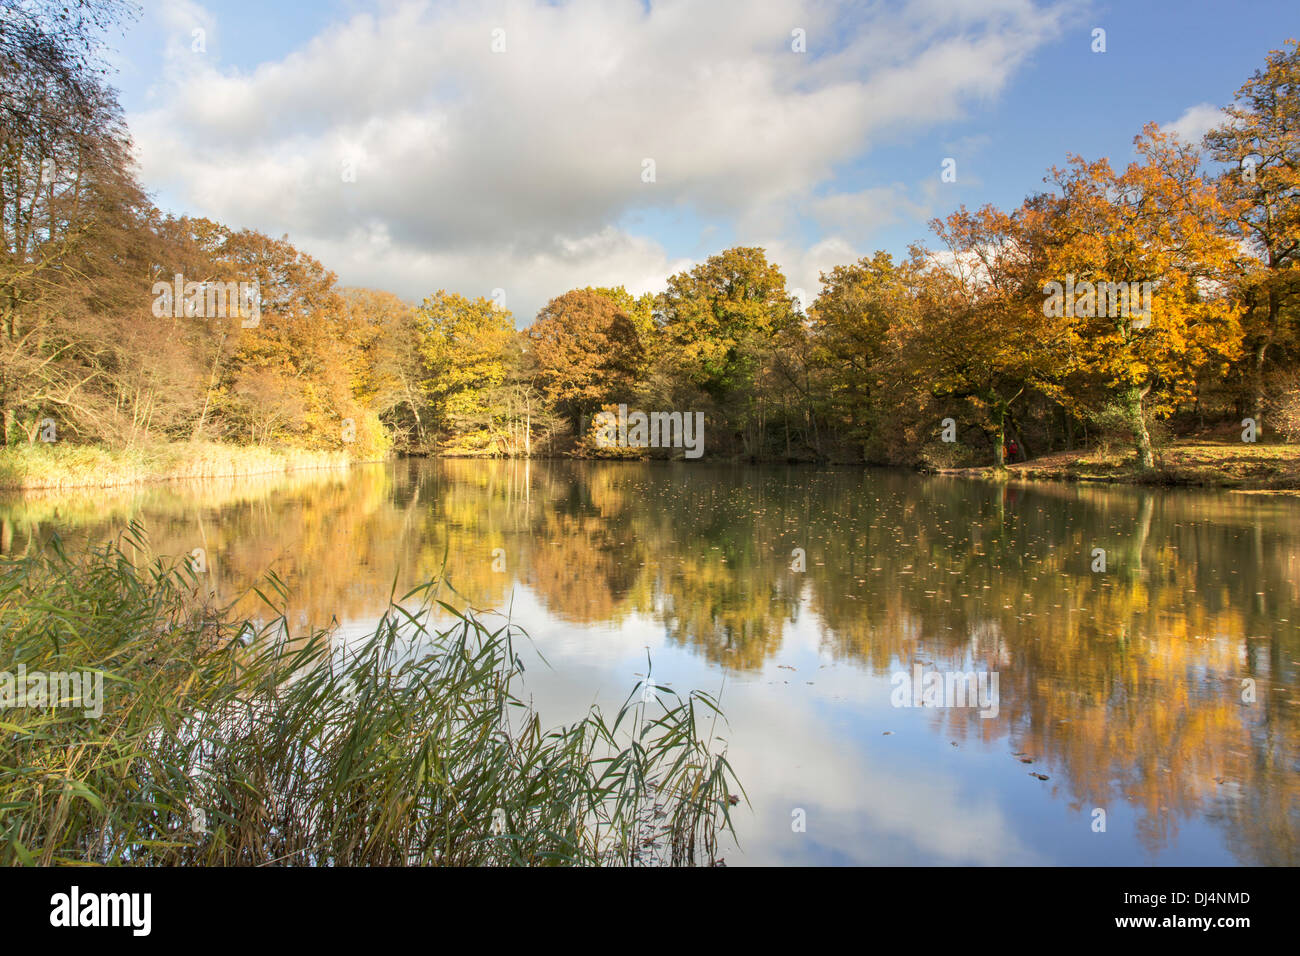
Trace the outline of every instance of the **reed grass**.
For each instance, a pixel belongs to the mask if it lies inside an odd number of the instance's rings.
[[[52,489],[113,487],[143,482],[281,473],[302,469],[347,467],[354,459],[345,451],[256,446],[240,446],[209,442],[185,442],[156,444],[127,448],[40,442],[29,445],[17,445],[0,448],[0,489]]]
[[[105,704],[99,720],[71,708],[0,710],[0,864],[265,865],[686,865],[717,862],[720,836],[731,831],[730,805],[739,789],[716,731],[723,721],[715,699],[698,691],[681,698],[646,678],[610,718],[594,707],[574,724],[547,730],[517,691],[523,669],[517,626],[492,630],[440,600],[436,581],[395,600],[367,639],[347,647],[325,630],[293,636],[284,612],[286,589],[273,575],[259,593],[268,611],[265,619],[236,621],[209,604],[189,567],[149,556],[142,528],[134,524],[118,541],[72,556],[57,539],[41,553],[0,564],[0,670],[99,671],[105,676]],[[455,615],[440,631],[430,624],[437,608]]]

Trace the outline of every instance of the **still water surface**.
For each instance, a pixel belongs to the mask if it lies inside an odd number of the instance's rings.
[[[882,471],[654,463],[407,461],[353,469],[0,500],[0,550],[21,552],[55,528],[71,540],[102,539],[135,518],[144,522],[156,550],[178,556],[203,547],[217,595],[257,614],[249,588],[273,568],[292,588],[289,619],[302,628],[338,621],[343,637],[364,632],[396,593],[440,574],[466,605],[522,625],[545,660],[528,666],[526,689],[548,725],[574,719],[594,703],[615,708],[652,662],[656,683],[719,694],[729,721],[729,756],[751,800],[736,812],[739,845],[726,850],[727,864],[1295,864],[1300,862],[1300,500],[1262,495],[1057,485],[1007,486]],[[900,706],[917,670],[997,675],[997,708]]]

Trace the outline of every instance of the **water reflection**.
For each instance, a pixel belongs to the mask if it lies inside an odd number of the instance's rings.
[[[1232,862],[1294,864],[1298,861],[1297,673],[1300,668],[1300,501],[1276,497],[1073,486],[998,486],[885,472],[631,463],[405,462],[354,470],[10,499],[0,504],[0,551],[21,554],[55,529],[74,541],[106,536],[132,518],[143,519],[158,550],[176,555],[204,548],[212,589],[252,615],[261,611],[249,588],[272,567],[292,588],[291,619],[299,626],[364,625],[397,593],[437,575],[470,607],[505,611],[530,631],[555,668],[535,689],[545,715],[629,688],[647,645],[678,686],[715,685],[725,676],[736,763],[755,803],[742,828],[743,860],[765,862]],[[1001,681],[999,714],[985,720],[973,709],[896,710],[889,705],[890,674],[917,664],[944,670],[997,672]],[[792,810],[807,812],[807,832],[791,831]],[[1097,808],[1106,811],[1107,831],[1094,830]]]

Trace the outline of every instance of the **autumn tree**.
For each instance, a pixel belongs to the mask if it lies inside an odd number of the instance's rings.
[[[815,366],[820,379],[820,399],[833,427],[860,443],[867,442],[876,420],[872,409],[879,396],[878,377],[890,346],[890,326],[906,321],[914,303],[903,270],[888,253],[882,251],[849,265],[836,266],[820,275],[822,289],[810,311],[810,332]]]
[[[516,334],[510,312],[499,308],[487,297],[473,299],[442,290],[425,299],[417,313],[423,326],[422,344],[426,373],[425,390],[430,400],[435,424],[445,440],[460,441],[466,450],[483,450],[490,444],[495,411],[490,400],[491,393],[505,382],[507,375],[506,350]]]
[[[140,324],[141,330],[160,346],[184,381],[171,392],[178,404],[176,419],[180,427],[174,427],[167,437],[197,440],[208,437],[215,400],[220,396],[224,373],[239,343],[245,305],[237,294],[223,306],[224,315],[208,315],[206,289],[238,282],[242,274],[237,264],[227,260],[222,253],[231,231],[209,219],[185,217],[155,218],[150,230],[156,237],[155,250],[151,258],[149,277],[152,303],[148,320]],[[204,290],[202,309],[192,309],[183,296],[179,302],[175,301],[175,276]],[[171,290],[163,295],[155,293],[164,287]]]
[[[528,330],[529,347],[536,361],[541,385],[550,401],[577,429],[583,415],[592,413],[606,403],[627,401],[643,369],[644,353],[639,333],[631,317],[614,295],[590,289],[569,291],[551,300],[539,313],[535,322]]]
[[[0,147],[8,150],[10,136],[25,140],[36,134],[48,134],[51,142],[65,138],[103,106],[107,66],[101,53],[104,34],[134,18],[138,9],[127,0],[46,0],[40,4],[22,0],[0,0],[0,134],[6,137]],[[60,104],[57,110],[49,109],[52,103]]]
[[[30,437],[39,418],[49,414],[73,435],[106,432],[116,438],[128,437],[140,422],[139,405],[124,414],[114,394],[113,377],[122,368],[121,339],[137,325],[147,302],[141,288],[149,260],[149,235],[140,228],[149,210],[132,165],[131,146],[114,92],[103,82],[106,69],[99,52],[104,30],[132,15],[129,5],[110,0],[44,4],[0,0],[0,406],[3,410],[3,440],[8,442],[20,421]]]
[[[1073,156],[1067,169],[1053,169],[1053,178],[1061,193],[1050,202],[1045,275],[1056,284],[1043,305],[1064,331],[1062,354],[1069,358],[1056,396],[1071,408],[1086,406],[1089,395],[1106,395],[1131,434],[1140,467],[1150,469],[1155,461],[1147,419],[1167,415],[1192,392],[1198,370],[1223,366],[1237,354],[1241,333],[1237,307],[1225,297],[1223,284],[1235,250],[1230,239],[1214,227],[1224,213],[1215,188],[1202,177],[1196,149],[1167,136],[1153,125],[1134,141],[1140,158],[1117,174],[1106,159],[1090,162]],[[1062,287],[1076,293],[1073,301],[1061,301]]]
[[[931,223],[944,248],[937,254],[914,248],[910,265],[919,290],[916,309],[902,311],[897,324],[899,347],[909,357],[905,364],[919,373],[929,394],[938,399],[969,398],[992,447],[995,466],[1002,467],[1008,427],[1018,402],[1032,389],[1047,387],[1053,378],[1062,332],[1044,315],[1042,294],[1038,284],[1043,260],[1032,202],[1010,215],[988,205],[973,213],[963,207],[944,220]]]
[[[312,257],[295,248],[286,237],[275,239],[252,230],[224,231],[214,256],[224,275],[233,276],[257,293],[256,319],[234,320],[237,340],[214,401],[214,413],[229,437],[256,436],[259,442],[285,441],[305,447],[348,450],[363,455],[378,454],[389,441],[369,403],[366,353],[378,331],[355,310],[349,309],[333,273]]]
[[[425,326],[420,320],[416,309],[392,293],[374,289],[350,288],[342,291],[344,306],[354,324],[369,329],[363,362],[364,390],[376,414],[405,438],[406,446],[424,449],[427,443],[428,396],[425,389],[427,374],[424,362],[423,337]]]
[[[768,261],[764,249],[738,246],[711,257],[693,269],[672,276],[657,303],[655,318],[681,379],[710,397],[741,433],[747,451],[754,452],[763,446],[765,401],[755,388],[781,334],[799,325],[800,319],[780,268]]]
[[[1245,307],[1243,318],[1245,351],[1249,359],[1249,377],[1254,417],[1263,422],[1266,373],[1269,362],[1300,357],[1300,185],[1300,44],[1292,39],[1285,49],[1270,52],[1265,65],[1239,90],[1234,103],[1225,109],[1227,119],[1204,137],[1212,158],[1227,165],[1218,179],[1228,233],[1243,242],[1250,254],[1243,264],[1239,291]]]
[[[655,329],[654,312],[656,297],[654,293],[647,292],[637,296],[632,295],[623,285],[611,287],[585,287],[584,291],[597,294],[609,299],[628,317],[642,342],[643,346],[648,348]]]

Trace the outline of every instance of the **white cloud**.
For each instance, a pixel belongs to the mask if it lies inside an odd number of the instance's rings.
[[[310,253],[335,269],[340,262],[364,280],[345,277],[350,283],[395,290],[416,301],[442,288],[471,296],[489,296],[498,288],[505,292],[505,306],[526,323],[547,300],[574,287],[623,285],[634,295],[662,289],[669,275],[691,266],[690,259],[669,257],[657,242],[609,227],[575,238],[559,236],[542,246],[523,248],[508,242],[464,250],[423,248],[395,242],[382,224],[378,224],[339,236],[311,240]]]
[[[903,184],[897,183],[887,187],[874,187],[852,193],[837,193],[814,199],[808,203],[807,209],[819,223],[836,234],[852,239],[862,238],[879,228],[896,223],[905,218],[926,219],[929,215],[929,206],[908,197],[909,189]]]
[[[521,321],[570,285],[660,282],[673,263],[658,240],[614,227],[639,208],[688,209],[707,224],[727,224],[738,238],[770,236],[795,286],[825,257],[864,238],[863,217],[895,218],[907,205],[876,189],[826,200],[836,169],[889,138],[951,120],[1002,90],[1018,66],[1059,28],[1060,13],[1022,0],[988,0],[956,10],[934,2],[865,9],[791,0],[700,4],[669,0],[645,9],[639,0],[581,0],[560,6],[511,1],[500,4],[400,2],[335,24],[282,59],[244,71],[222,67],[218,56],[168,58],[148,101],[157,106],[130,116],[146,184],[189,212],[289,237],[353,284],[379,285],[416,299],[440,287],[478,294],[496,287],[519,290],[510,303]],[[233,36],[243,25],[217,22],[190,0],[150,13],[174,31],[199,22]],[[810,215],[823,226],[822,253],[787,242],[798,217]],[[806,29],[809,53],[791,52],[790,31]],[[641,182],[642,159],[656,160],[656,182]],[[506,52],[491,52],[492,29],[505,29]],[[344,162],[355,168],[356,182],[342,181]]]
[[[1225,115],[1220,108],[1210,103],[1202,103],[1190,107],[1175,121],[1164,128],[1174,133],[1181,139],[1189,143],[1198,144],[1207,131],[1225,121]]]

